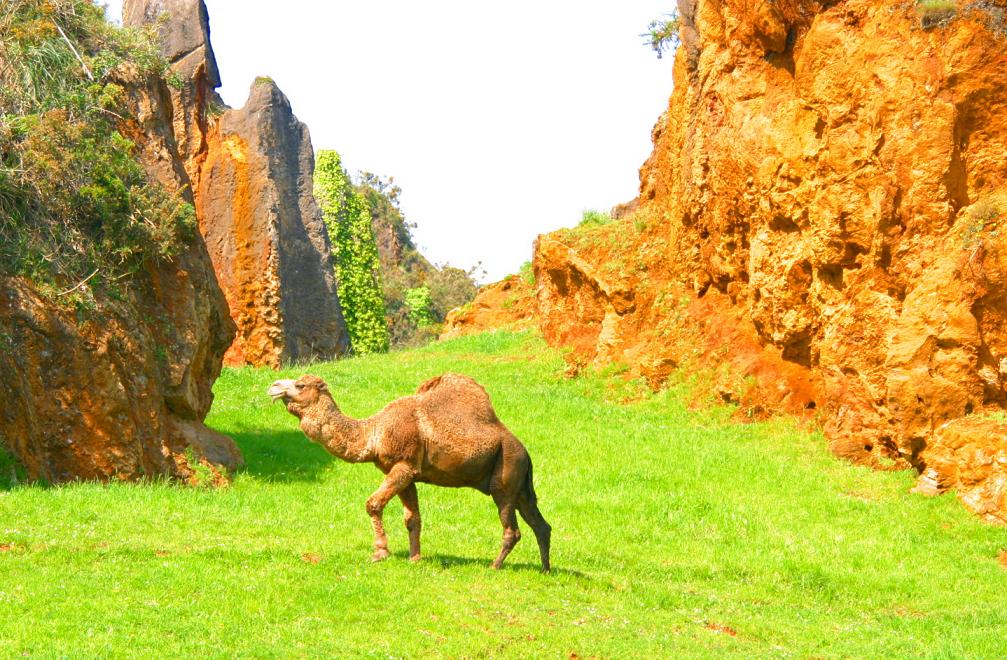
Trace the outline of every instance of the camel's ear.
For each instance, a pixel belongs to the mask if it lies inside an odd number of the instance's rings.
[[[319,392],[328,392],[328,390],[327,386],[324,382],[320,382],[317,384],[317,388]]]

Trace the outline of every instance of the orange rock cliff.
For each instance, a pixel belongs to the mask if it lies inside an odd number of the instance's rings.
[[[586,363],[625,362],[657,387],[676,368],[707,369],[715,392],[752,417],[780,410],[820,420],[835,454],[876,467],[917,468],[923,492],[957,488],[964,503],[990,520],[1007,521],[1007,433],[989,433],[989,413],[1007,406],[1007,243],[1007,32],[1004,1],[973,3],[947,21],[929,22],[912,2],[687,0],[679,1],[682,42],[674,61],[674,90],[669,106],[653,130],[654,152],[641,169],[640,196],[630,217],[596,229],[564,230],[538,238],[534,261],[540,327],[550,344],[573,347],[573,359]]]
[[[0,277],[0,443],[24,465],[30,477],[57,483],[75,479],[132,479],[162,475],[186,479],[192,475],[192,458],[229,470],[242,464],[241,454],[231,440],[202,424],[213,400],[212,386],[220,372],[223,355],[234,338],[234,327],[203,240],[195,234],[175,260],[151,263],[131,277],[123,293],[114,297],[97,290],[92,311],[82,315],[41,296],[32,284],[20,278]],[[182,165],[172,121],[173,112],[169,85],[161,78],[140,79],[126,69],[121,81],[129,96],[135,115],[119,128],[139,146],[139,158],[151,178],[191,202],[190,181]]]

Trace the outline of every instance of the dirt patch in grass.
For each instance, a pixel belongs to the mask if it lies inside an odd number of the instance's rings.
[[[706,629],[719,634],[725,634],[736,638],[738,635],[737,631],[730,627],[722,624],[714,623],[707,623],[705,626]]]

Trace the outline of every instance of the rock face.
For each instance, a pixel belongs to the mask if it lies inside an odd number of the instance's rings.
[[[990,522],[1007,524],[1007,424],[1000,420],[972,416],[951,421],[938,428],[922,453],[922,462],[925,467],[919,478],[915,491],[931,495],[952,489],[965,505]]]
[[[221,83],[216,61],[210,41],[209,19],[205,4],[200,0],[125,0],[123,4],[123,24],[127,26],[158,25],[158,36],[162,52],[183,84],[170,88],[173,112],[172,121],[177,146],[194,189],[198,186],[201,163],[207,151],[206,138],[211,108],[223,108],[223,103],[215,91]]]
[[[253,84],[245,108],[226,111],[212,127],[197,194],[197,215],[218,275],[240,332],[226,359],[227,363],[278,366],[283,363],[312,358],[330,359],[347,351],[350,343],[337,296],[328,235],[312,193],[313,151],[306,127],[294,117],[289,102],[271,80],[258,78]]]
[[[227,109],[214,90],[220,83],[210,41],[207,13],[202,0],[134,0],[124,3],[124,25],[148,24],[161,20],[162,50],[184,85],[172,94],[175,127],[186,170],[192,182],[199,224],[239,333],[225,358],[226,363],[278,367],[283,363],[313,358],[329,359],[345,353],[350,345],[336,291],[330,246],[321,215],[312,195],[313,152],[307,128],[294,117],[288,100],[268,78],[255,81],[244,109]]]
[[[0,400],[0,443],[10,449],[32,476],[56,483],[74,479],[128,479],[159,475],[190,477],[192,453],[218,466],[233,469],[243,462],[231,440],[206,428],[202,422],[213,400],[211,388],[220,371],[223,354],[234,337],[234,328],[202,239],[194,235],[185,251],[172,262],[152,264],[129,280],[123,295],[113,298],[95,293],[95,308],[83,314],[58,307],[39,296],[29,283],[15,278],[0,279]],[[127,71],[125,83],[136,109],[136,117],[121,128],[141,147],[140,157],[153,178],[187,196],[188,182],[175,144],[169,90],[164,80],[131,80]]]
[[[737,0],[682,0],[682,45],[676,56],[671,104],[654,129],[654,153],[641,170],[640,205],[633,216],[583,236],[564,231],[539,239],[534,260],[543,330],[549,342],[573,346],[585,361],[625,361],[656,382],[674,365],[713,368],[725,398],[748,402],[749,410],[784,410],[818,416],[837,454],[865,464],[947,470],[960,459],[928,461],[938,431],[947,421],[1007,404],[1007,251],[1000,235],[1007,213],[1007,67],[1003,2],[972,3],[946,25],[932,29],[913,4],[866,0],[753,3]],[[981,498],[976,510],[1005,507]]]
[[[519,276],[512,275],[501,281],[481,287],[474,300],[467,305],[452,310],[446,317],[440,338],[445,339],[483,332],[496,328],[523,329],[535,326],[536,308],[533,286]]]

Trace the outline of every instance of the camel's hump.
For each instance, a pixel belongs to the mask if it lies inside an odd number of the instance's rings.
[[[419,409],[426,418],[451,426],[461,419],[470,419],[482,424],[500,424],[492,406],[489,396],[485,389],[470,377],[454,373],[447,373],[424,382],[420,387],[415,398]]]
[[[476,381],[469,377],[461,374],[451,373],[446,373],[430,379],[421,384],[417,390],[417,394],[426,393],[436,388],[452,386],[462,386],[469,387],[474,386],[483,389]]]

